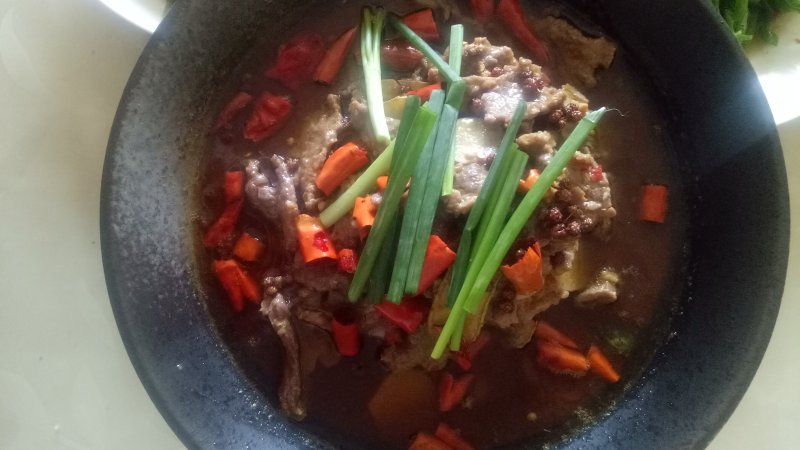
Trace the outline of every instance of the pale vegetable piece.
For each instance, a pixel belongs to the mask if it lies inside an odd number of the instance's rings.
[[[392,372],[387,375],[368,404],[368,409],[375,425],[381,432],[387,434],[386,438],[406,438],[422,429],[428,424],[434,422],[438,414],[437,405],[438,394],[435,383],[424,371],[418,370]]]
[[[382,94],[384,99],[390,99],[398,96],[402,94],[402,88],[400,84],[397,80],[393,79],[382,79],[381,82]]]
[[[403,109],[404,109],[407,96],[396,96],[384,102],[384,110],[386,117],[397,119],[401,119],[403,114]]]

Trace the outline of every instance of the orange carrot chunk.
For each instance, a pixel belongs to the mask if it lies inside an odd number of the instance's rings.
[[[530,169],[527,176],[524,179],[520,180],[517,192],[524,193],[530,190],[538,179],[540,174],[536,169]]]
[[[242,294],[245,299],[250,301],[255,304],[260,304],[261,300],[261,285],[250,276],[242,267],[237,264],[237,273]]]
[[[537,355],[537,362],[540,366],[549,370],[554,373],[559,374],[571,375],[577,377],[585,375],[589,369],[589,362],[582,354],[575,350],[547,341],[536,341]]]
[[[456,450],[445,443],[438,438],[428,434],[420,432],[416,436],[410,445],[408,450]]]
[[[303,214],[299,214],[296,219],[296,223],[299,245],[305,262],[309,263],[320,260],[337,260],[337,253],[326,231],[318,218]]]
[[[363,197],[357,197],[355,203],[352,215],[358,227],[360,236],[362,240],[366,237],[374,222],[377,211],[377,206],[372,201],[371,196],[365,196]]]
[[[244,185],[244,171],[229,171],[225,173],[224,186],[224,198],[226,203],[231,203],[243,199]]]
[[[428,101],[433,91],[442,89],[441,83],[436,83],[414,90],[408,91],[406,95],[414,95],[420,97],[422,102]]]
[[[455,450],[474,450],[474,447],[461,437],[460,434],[448,425],[442,422],[443,423],[439,423],[433,435],[451,447]]]
[[[496,12],[505,25],[506,25],[517,40],[521,41],[537,62],[542,63],[548,62],[549,58],[548,50],[545,46],[528,26],[524,13],[520,5],[519,0],[500,0]]]
[[[265,247],[263,243],[258,239],[245,232],[241,236],[237,241],[234,247],[233,252],[235,256],[244,261],[253,262],[259,259],[263,253]]]
[[[355,143],[350,142],[340,147],[333,152],[324,163],[316,179],[316,184],[319,189],[328,196],[332,194],[341,184],[345,180],[364,166],[369,162],[366,151]]]
[[[456,258],[456,253],[451,250],[442,239],[435,235],[431,235],[427,246],[418,288],[417,293],[421,293],[431,287],[434,281],[440,277],[453,263]]]
[[[470,0],[470,8],[474,19],[479,23],[486,23],[490,21],[493,17],[494,13],[494,6],[495,0]]]
[[[439,32],[431,8],[425,8],[418,11],[410,13],[403,17],[402,21],[418,35],[425,40],[439,40]]]
[[[519,295],[531,295],[542,289],[544,285],[544,281],[542,271],[541,250],[538,242],[527,249],[523,256],[517,262],[512,265],[505,265],[501,267],[501,271],[505,276],[514,286]]]
[[[376,183],[380,192],[381,192],[385,191],[386,187],[388,184],[388,176],[384,175],[385,176],[381,176],[376,179]]]
[[[444,373],[440,379],[439,394],[439,411],[446,412],[451,410],[461,402],[474,379],[474,374],[467,374],[456,380],[451,373]]]
[[[328,49],[317,67],[313,77],[314,81],[320,84],[329,85],[334,82],[342,66],[354,39],[357,27],[353,27],[341,34],[331,45]]]
[[[620,376],[606,357],[600,350],[598,347],[592,344],[587,353],[587,358],[589,362],[591,371],[612,383],[616,383],[620,378]]]
[[[578,346],[574,341],[544,321],[539,321],[534,332],[534,336],[537,341],[542,341],[554,343],[571,349],[577,350]]]
[[[668,190],[666,186],[653,184],[644,184],[641,191],[640,220],[658,223],[664,223],[667,211],[667,202]]]

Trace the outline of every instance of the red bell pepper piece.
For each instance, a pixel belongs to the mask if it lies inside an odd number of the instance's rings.
[[[243,200],[239,200],[232,203],[228,203],[220,216],[215,223],[210,226],[203,237],[203,243],[205,247],[210,249],[216,247],[226,239],[231,236],[238,221],[240,216],[243,203]]]
[[[258,142],[278,131],[286,121],[292,109],[292,105],[288,97],[274,95],[268,92],[264,92],[259,97],[245,126],[244,137],[254,142]]]
[[[400,72],[409,72],[414,70],[419,64],[424,56],[421,52],[411,45],[404,38],[398,38],[384,42],[381,47],[381,61],[391,69]]]
[[[474,19],[479,23],[487,23],[493,18],[495,6],[494,7],[495,0],[470,0],[470,8]]]
[[[252,95],[245,92],[238,92],[224,108],[217,118],[212,128],[212,131],[217,131],[230,123],[237,113],[248,105],[253,99]]]
[[[347,273],[355,273],[358,263],[358,258],[354,251],[348,248],[343,248],[338,253],[338,266],[340,271]]]
[[[322,59],[325,49],[324,41],[321,36],[314,34],[297,36],[279,48],[276,63],[266,73],[266,77],[278,80],[287,87],[294,90],[298,89],[303,84],[311,80],[312,75]]]
[[[528,26],[524,13],[520,5],[519,0],[500,0],[496,11],[501,20],[508,26],[511,32],[531,53],[534,59],[541,64],[547,63],[549,59],[548,49],[545,46]]]
[[[427,315],[430,306],[429,302],[419,297],[404,298],[400,304],[385,301],[373,307],[390,322],[409,334],[415,332]]]
[[[444,373],[440,379],[439,392],[439,410],[442,412],[448,412],[461,402],[474,379],[474,374],[467,374],[456,380],[451,373]]]
[[[403,17],[402,20],[407,26],[424,40],[439,40],[439,32],[431,8],[425,8],[411,13],[410,13]]]
[[[474,447],[461,437],[461,435],[448,425],[442,422],[443,423],[439,423],[433,435],[455,450],[474,450]]]

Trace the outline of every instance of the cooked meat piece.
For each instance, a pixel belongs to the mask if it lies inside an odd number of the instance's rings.
[[[556,142],[552,134],[547,131],[536,131],[518,136],[516,142],[520,149],[524,151],[530,155],[532,163],[538,167],[543,167],[547,165],[555,151],[556,146]]]
[[[330,237],[337,249],[346,248],[350,248],[352,249],[358,247],[361,241],[357,225],[352,217],[348,215],[334,224],[331,228]]]
[[[245,186],[245,191],[251,204],[267,218],[272,219],[278,217],[278,189],[271,184],[269,179],[266,174],[262,173],[259,160],[249,160],[246,167],[247,182]]]
[[[436,337],[429,334],[422,326],[416,333],[407,336],[407,338],[396,344],[385,348],[381,355],[381,361],[389,367],[391,371],[408,370],[417,367],[421,367],[426,370],[433,371],[442,369],[447,364],[447,358],[433,359],[430,356],[436,341]]]
[[[454,161],[455,167],[454,174],[453,193],[445,198],[445,205],[446,211],[454,215],[464,215],[472,208],[488,173],[488,169],[495,155],[496,147],[502,139],[503,131],[499,125],[489,124],[474,118],[457,119],[454,149]]]
[[[285,350],[285,358],[281,383],[279,389],[279,399],[282,410],[292,419],[301,420],[306,417],[306,408],[302,396],[302,384],[299,339],[292,323],[291,304],[279,292],[273,299],[262,301],[261,312],[267,316],[272,326],[282,343]]]
[[[294,175],[291,171],[290,165],[295,165],[296,161],[277,155],[273,155],[271,161],[274,168],[277,179],[278,197],[278,210],[284,235],[284,240],[287,251],[294,252],[297,248],[296,219],[299,213],[296,190],[296,180]]]
[[[302,261],[302,256],[298,254],[296,257],[292,272],[293,278],[299,285],[318,292],[345,291],[348,287],[350,278],[346,275],[338,270],[336,264],[329,264],[311,265],[307,264]]]
[[[303,306],[300,305],[296,306],[294,311],[297,318],[302,321],[329,332],[332,330],[331,320],[332,322],[332,316],[329,312],[318,309],[307,308]]]
[[[595,72],[601,68],[608,68],[612,63],[616,48],[614,44],[604,37],[594,38],[588,37],[565,20],[549,16],[542,16],[534,19],[533,25],[544,41],[548,44],[553,61],[559,73],[571,82],[587,87],[594,87],[597,83]]]
[[[342,115],[339,96],[331,94],[327,96],[324,106],[321,110],[310,115],[294,140],[295,154],[299,159],[299,167],[297,173],[302,200],[305,210],[313,214],[319,211],[317,203],[323,195],[316,186],[316,178],[328,155],[330,148],[339,138],[339,132],[347,125]]]
[[[575,303],[581,306],[588,307],[597,306],[611,303],[617,300],[617,292],[619,281],[619,276],[616,272],[609,270],[602,270],[593,283],[575,297]]]

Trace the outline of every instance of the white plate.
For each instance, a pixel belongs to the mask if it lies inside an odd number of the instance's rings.
[[[167,0],[98,0],[102,3],[127,20],[146,31],[150,33],[154,32],[164,15],[167,9]]]

